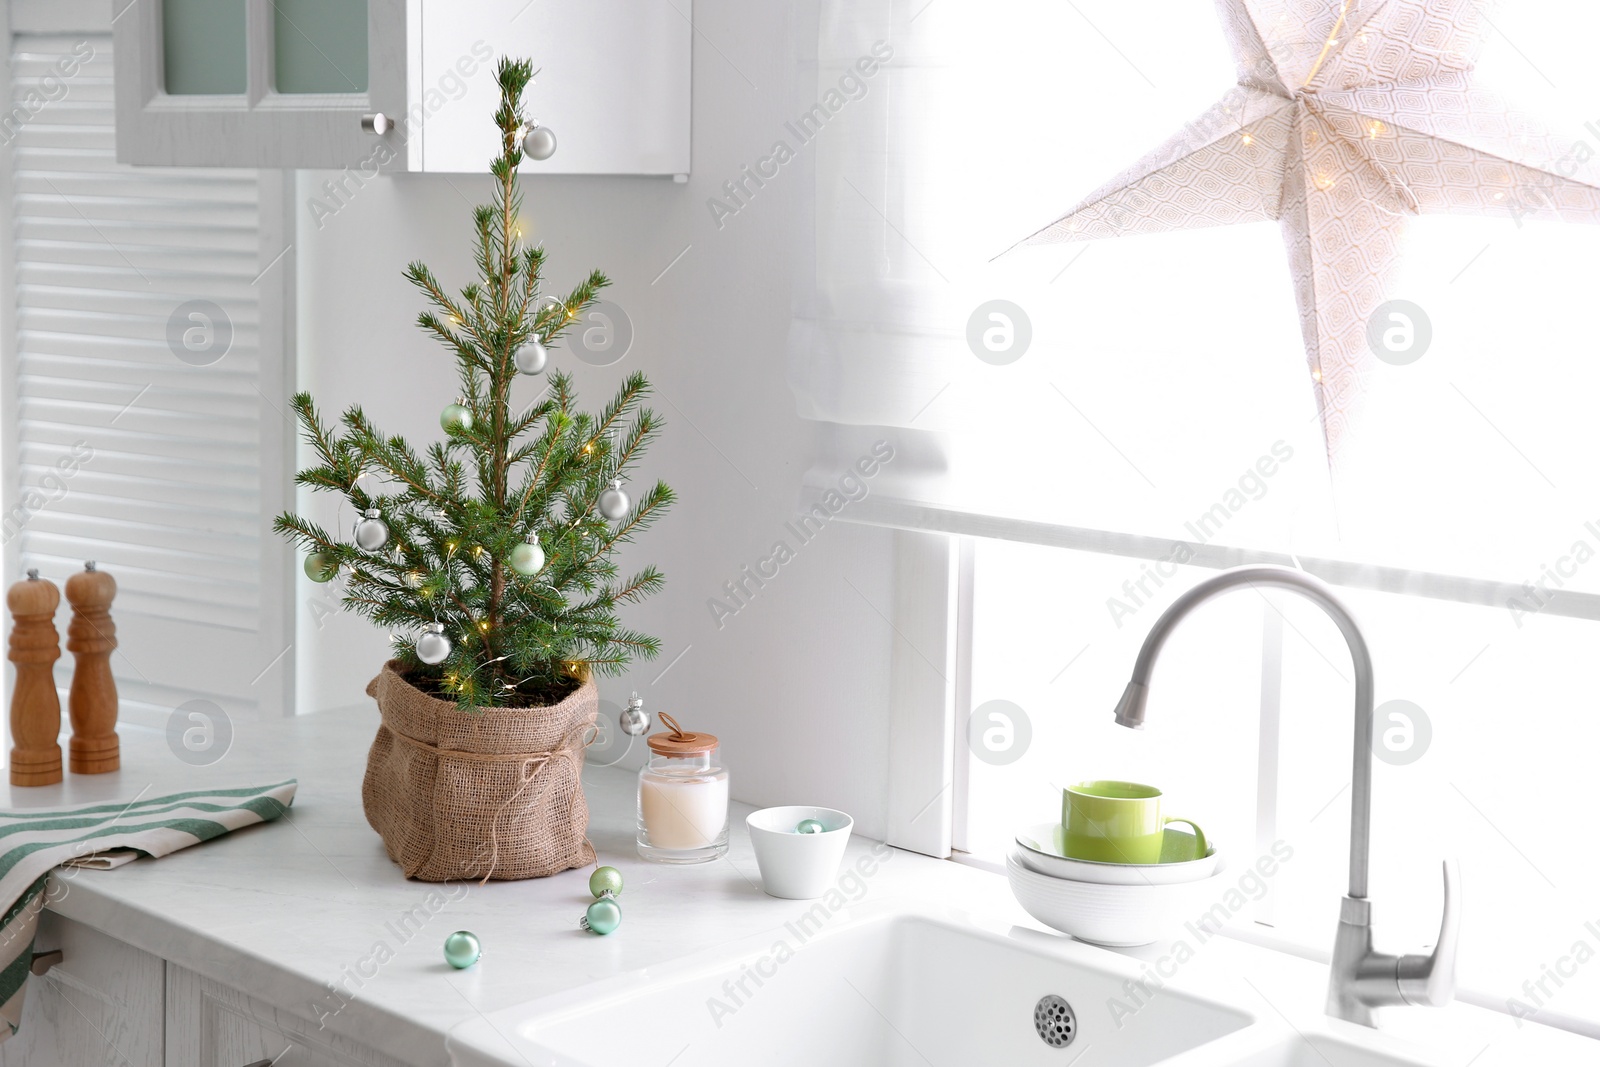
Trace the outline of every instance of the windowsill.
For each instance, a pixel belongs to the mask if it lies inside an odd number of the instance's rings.
[[[931,531],[954,535],[1008,541],[1143,560],[1171,559],[1180,546],[1186,550],[1185,564],[1219,570],[1244,565],[1267,564],[1295,567],[1337,586],[1503,609],[1508,601],[1528,596],[1520,583],[1274,551],[1066,525],[875,493],[848,503],[833,517],[839,521],[895,529]],[[1557,589],[1541,592],[1547,598],[1540,614],[1600,621],[1600,594]],[[809,486],[802,490],[800,505],[806,509],[821,502],[821,492]]]

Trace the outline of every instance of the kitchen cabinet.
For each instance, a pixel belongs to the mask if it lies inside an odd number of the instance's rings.
[[[277,1067],[406,1067],[399,1062],[271,1006],[244,993],[170,963],[166,970],[166,1067],[245,1067],[266,1061]]]
[[[276,1067],[408,1067],[402,1063],[334,1032],[82,924],[46,911],[41,917],[35,951],[62,950],[62,960],[43,975],[28,978],[20,1031],[0,1047],[0,1067],[258,1067],[269,1063]]]
[[[523,174],[659,175],[685,179],[690,167],[691,0],[587,0],[578,6],[542,0],[112,0],[118,161],[171,166],[346,169],[369,175],[406,172],[480,173],[499,148],[491,117],[499,96],[493,73],[501,57],[529,58],[540,72],[525,97],[527,115],[556,134],[558,148],[546,161],[525,160]]]
[[[63,959],[43,975],[28,977],[19,1031],[0,1047],[0,1067],[88,1067],[103,1064],[125,1067],[164,1067],[164,961],[86,926],[46,911],[41,915],[34,951],[62,950]]]

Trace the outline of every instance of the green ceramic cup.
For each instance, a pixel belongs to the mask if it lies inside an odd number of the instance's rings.
[[[1153,864],[1161,862],[1165,825],[1172,822],[1185,823],[1194,829],[1199,856],[1204,856],[1208,848],[1204,832],[1191,820],[1161,814],[1161,791],[1153,786],[1114,780],[1093,780],[1078,783],[1064,790],[1062,822],[1064,851],[1068,857],[1099,862],[1133,864]]]

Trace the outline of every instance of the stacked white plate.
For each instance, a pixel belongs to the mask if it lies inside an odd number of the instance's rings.
[[[1045,925],[1093,944],[1118,947],[1145,945],[1182,931],[1186,922],[1197,923],[1225,892],[1220,878],[1225,865],[1214,844],[1203,858],[1158,864],[1119,864],[1072,859],[1063,854],[1059,824],[1043,824],[1018,834],[1006,867],[1013,894],[1028,913]]]

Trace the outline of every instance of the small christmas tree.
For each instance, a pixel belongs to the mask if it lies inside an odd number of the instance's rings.
[[[548,347],[592,304],[608,280],[596,271],[562,300],[539,296],[544,248],[522,248],[518,228],[521,98],[533,75],[530,62],[502,60],[496,72],[503,98],[494,118],[501,135],[501,153],[492,163],[495,203],[474,209],[479,279],[453,299],[420,261],[405,273],[434,305],[417,322],[455,355],[460,379],[459,399],[440,415],[446,437],[420,454],[410,442],[375,429],[359,406],[345,411],[337,430],[321,420],[310,394],[299,393],[293,401],[303,432],[320,462],[298,474],[297,483],[344,495],[360,518],[347,541],[294,514],[279,515],[274,526],[307,550],[306,573],[318,582],[345,575],[345,604],[394,633],[395,653],[413,684],[469,708],[542,705],[558,701],[593,672],[616,674],[635,656],[654,657],[660,640],[621,627],[615,610],[659,590],[664,579],[652,565],[619,583],[613,552],[651,524],[674,497],[660,481],[630,505],[621,480],[662,425],[642,403],[650,388],[643,374],[630,374],[611,403],[596,416],[578,411],[570,377],[552,372],[541,400],[514,412],[508,397],[516,375],[542,371]],[[377,476],[385,492],[371,492],[359,482],[365,473]]]

